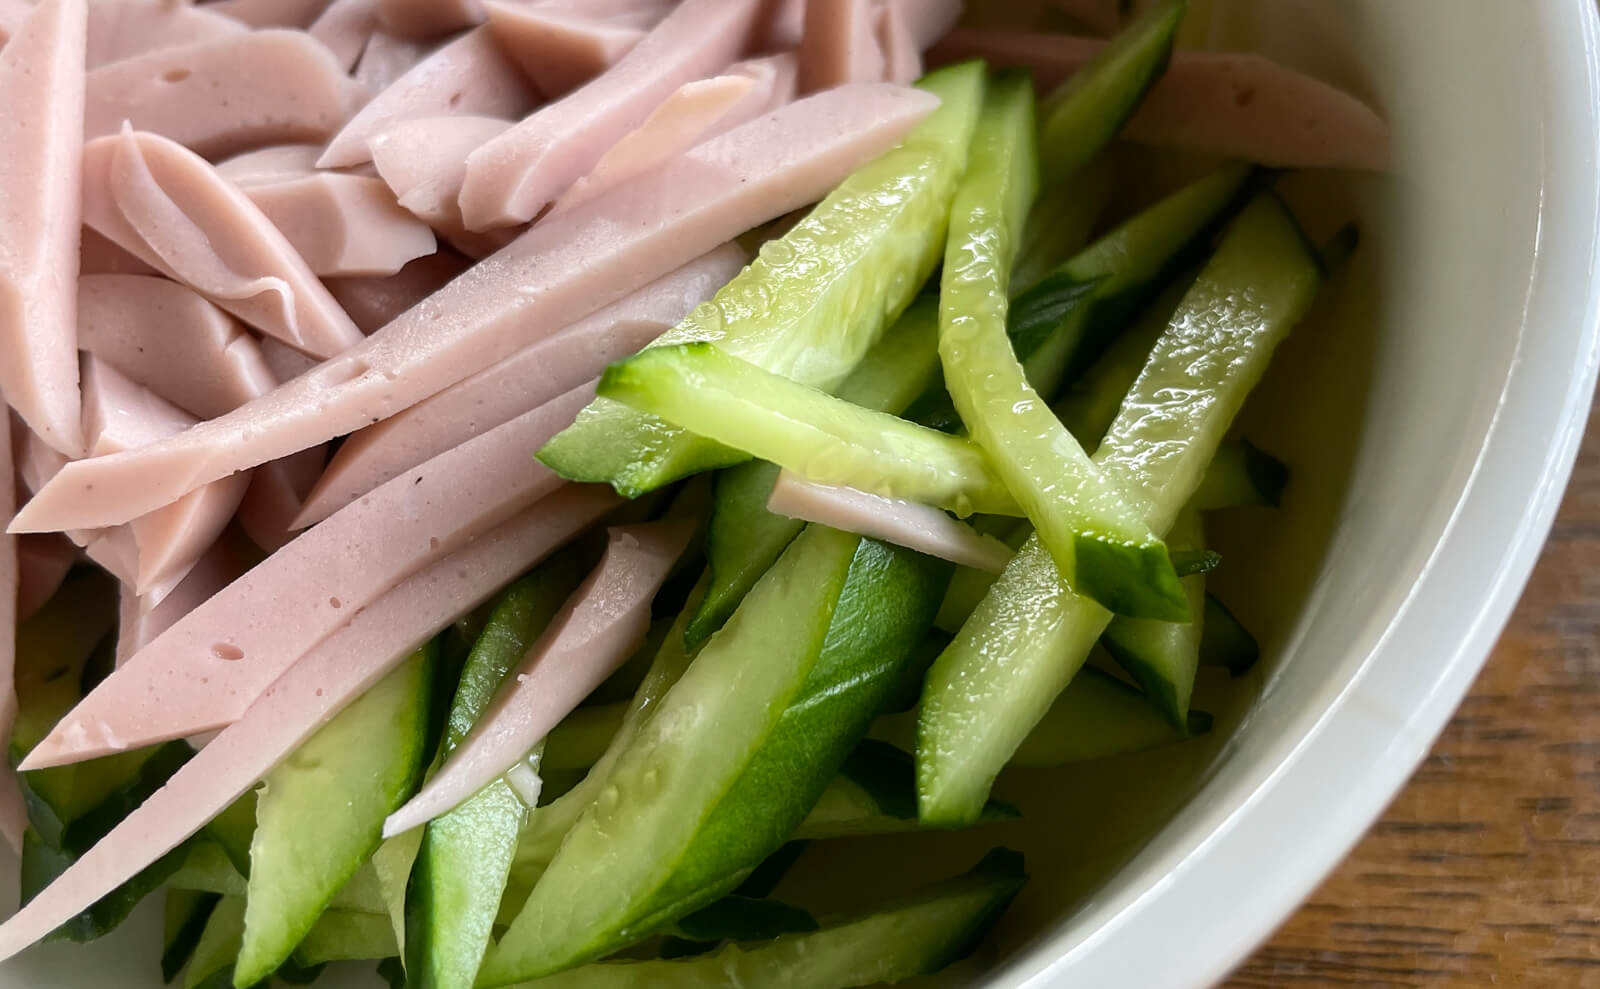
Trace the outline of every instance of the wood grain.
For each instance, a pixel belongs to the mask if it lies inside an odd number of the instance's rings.
[[[1273,939],[1235,973],[1228,987],[1328,986],[1427,987],[1470,985],[1537,986],[1600,986],[1600,418],[1595,416],[1549,543],[1510,624],[1478,682],[1417,774],[1358,848]]]

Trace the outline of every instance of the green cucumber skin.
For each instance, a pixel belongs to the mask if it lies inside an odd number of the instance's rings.
[[[1276,198],[1264,192],[1240,213],[1175,313],[1094,458],[1122,488],[1144,495],[1152,529],[1166,531],[1188,500],[1243,400],[1264,372],[1277,345],[1307,311],[1320,281],[1320,271],[1293,219]],[[1062,581],[1036,536],[1031,536],[930,671],[919,719],[917,754],[920,816],[932,823],[959,824],[976,818],[998,772],[1081,667],[1112,615]]]
[[[723,626],[745,596],[805,526],[803,522],[769,512],[765,506],[781,468],[765,461],[755,461],[723,470],[716,475],[713,513],[708,535],[708,559],[710,583],[701,604],[685,631],[687,648],[693,650]]]
[[[242,989],[268,976],[287,959],[337,893],[380,846],[383,819],[413,795],[431,755],[426,749],[438,649],[430,642],[347,707],[266,777],[257,803],[258,823],[252,843],[244,941],[235,970],[236,985]],[[333,820],[324,812],[331,799],[348,801],[348,812]],[[361,794],[371,799],[364,807],[355,802]]]
[[[1199,573],[1182,578],[1192,619],[1189,623],[1157,622],[1119,617],[1113,619],[1101,636],[1101,644],[1140,685],[1149,699],[1166,717],[1175,730],[1183,732],[1188,724],[1189,705],[1198,668],[1206,598],[1204,574]],[[1178,518],[1169,535],[1169,545],[1175,549],[1200,549],[1204,544],[1204,529],[1198,511],[1186,509]]]
[[[1081,591],[1115,612],[1168,620],[1186,619],[1185,601],[1163,545],[1045,405],[1016,358],[1007,331],[1009,277],[1028,208],[1037,191],[1033,89],[1028,75],[1007,73],[992,81],[967,173],[955,197],[941,284],[940,353],[947,386],[964,423],[1037,529],[1059,568]]]
[[[771,989],[842,989],[891,982],[935,972],[969,953],[1021,888],[1026,878],[1007,856],[991,854],[976,870],[875,910],[828,920],[817,931],[790,935],[749,946],[729,945],[713,953],[677,960],[596,963],[527,982],[518,989],[696,989],[710,985],[761,986]]]
[[[916,777],[913,757],[893,744],[869,737],[862,741],[845,761],[838,776],[834,779],[795,834],[795,840],[829,839],[928,830],[929,826],[918,818]],[[990,799],[980,815],[978,824],[1018,820],[1020,814],[1013,806]]]
[[[1262,173],[1248,166],[1225,166],[1173,193],[1114,228],[1016,298],[1007,324],[1030,381],[1041,394],[1054,397],[1064,382],[1075,381],[1161,292],[1188,268],[1199,265],[1215,231],[1247,202]]]
[[[1260,659],[1260,648],[1256,639],[1222,602],[1213,595],[1206,596],[1204,626],[1201,639],[1199,660],[1201,665],[1225,667],[1234,678],[1248,673]]]
[[[711,584],[685,635],[692,650],[723,625],[743,597],[803,527],[803,522],[768,512],[765,506],[780,469],[769,462],[757,461],[722,470],[716,475],[713,511],[707,539]],[[837,398],[868,409],[897,415],[924,393],[944,392],[938,378],[937,330],[938,298],[926,297],[914,301],[837,390]]]
[[[680,868],[654,898],[656,925],[684,912],[683,904],[698,902],[710,890],[731,883],[779,849],[810,812],[843,763],[902,686],[907,668],[930,626],[953,566],[913,552],[864,538],[859,543],[818,659],[775,727],[702,824],[684,858],[692,867]]]
[[[1176,35],[1187,8],[1187,0],[1166,0],[1120,34],[1095,57],[1042,102],[1039,144],[1041,170],[1048,182],[1062,180],[1084,166],[1098,151],[1111,141],[1167,68]]]
[[[503,985],[546,974],[600,957],[638,938],[632,927],[655,907],[653,897],[683,865],[683,854],[693,846],[700,828],[777,725],[788,703],[798,694],[818,659],[861,538],[810,525],[755,587],[723,629],[706,644],[616,760],[598,793],[569,831],[505,936],[490,951],[478,978],[481,986]]]
[[[711,340],[735,355],[808,385],[829,389],[837,386],[909,303],[938,263],[951,194],[966,163],[967,146],[980,109],[984,70],[980,63],[966,63],[931,72],[918,85],[940,96],[942,104],[899,145],[854,173],[783,237],[765,244],[753,264],[655,344],[664,346]],[[538,455],[548,466],[571,480],[611,483],[624,497],[635,497],[689,474],[739,463],[745,456],[604,398],[597,398],[570,428],[557,435]]]
[[[499,779],[460,806],[426,825],[406,895],[406,970],[419,989],[471,989],[489,941],[527,809],[510,785]],[[446,722],[445,754],[460,744],[486,710],[510,670],[516,667],[582,580],[585,549],[569,547],[505,590],[469,653]]]
[[[191,958],[212,912],[222,898],[218,894],[170,888],[165,896],[163,946],[160,964],[164,983],[170,984],[180,974]]]
[[[1201,483],[1191,500],[1191,505],[1198,510],[1207,511],[1243,507],[1278,507],[1290,478],[1289,468],[1281,460],[1257,447],[1246,438],[1241,437],[1237,440],[1224,443],[1207,467]]]

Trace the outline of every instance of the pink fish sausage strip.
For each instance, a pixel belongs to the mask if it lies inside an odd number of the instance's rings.
[[[922,54],[900,4],[881,2],[875,12],[877,40],[884,57],[884,77],[890,82],[912,83],[923,74]]]
[[[85,227],[81,229],[79,259],[80,275],[109,274],[159,275],[157,270],[134,256],[91,228]]]
[[[136,559],[133,583],[138,593],[160,599],[179,583],[230,522],[249,484],[249,474],[237,474],[206,485],[168,506],[129,523]],[[91,355],[84,360],[84,427],[93,454],[100,455],[136,448],[187,428],[194,419]]]
[[[248,567],[247,551],[225,533],[205,552],[175,589],[158,603],[139,597],[129,585],[122,585],[115,662],[118,667],[177,621],[241,576]]]
[[[630,184],[539,225],[340,357],[231,413],[138,452],[70,464],[18,514],[11,531],[42,531],[113,524],[169,502],[208,481],[314,446],[384,419],[501,360],[762,223],[820,199],[854,169],[892,146],[936,106],[936,98],[921,90],[881,83],[845,87],[800,100],[707,142]]]
[[[469,267],[466,259],[447,249],[410,262],[396,274],[384,277],[329,278],[326,285],[335,298],[364,333],[373,333],[439,290]],[[299,375],[298,373],[278,375],[280,382]],[[308,370],[310,365],[304,365],[299,371]]]
[[[27,0],[0,0],[0,47],[4,46],[7,41],[19,30],[31,12],[33,5]]]
[[[435,49],[430,43],[399,38],[379,28],[369,36],[353,74],[355,80],[377,93],[385,90],[418,64]]]
[[[388,817],[384,825],[385,838],[408,831],[448,812],[515,765],[640,645],[649,627],[652,599],[694,532],[693,522],[674,521],[613,528],[601,562],[572,595],[506,681],[476,726],[416,796]]]
[[[803,39],[805,15],[807,0],[770,0],[764,22],[758,29],[759,50],[770,52],[785,52],[798,49]]]
[[[668,97],[638,128],[621,138],[584,177],[578,180],[551,208],[551,216],[644,173],[692,147],[794,99],[797,85],[798,63],[792,54],[784,54],[733,65],[726,74],[685,84]]]
[[[517,118],[536,105],[537,93],[484,26],[472,30],[434,51],[373,98],[332,138],[318,163],[322,167],[346,167],[372,160],[368,142],[376,134],[401,121],[425,117],[464,115]]]
[[[14,681],[16,633],[22,587],[22,578],[18,537],[0,535],[0,736],[9,740],[17,709],[17,700]],[[21,853],[23,833],[26,827],[26,813],[15,774],[8,763],[0,768],[0,834],[13,851]],[[0,517],[9,517],[15,510],[16,479],[14,473],[9,422],[0,430]]]
[[[770,512],[847,531],[899,545],[961,565],[999,574],[1013,555],[1009,548],[997,539],[980,533],[937,508],[900,499],[894,499],[847,487],[814,483],[786,470],[781,472],[766,505]]]
[[[399,205],[424,221],[464,229],[458,198],[465,175],[468,155],[512,126],[509,120],[476,116],[424,117],[400,122],[373,135],[368,144],[377,173],[397,198]]]
[[[559,98],[604,72],[629,52],[666,13],[666,5],[650,4],[609,13],[595,13],[557,4],[534,4],[489,0],[485,5],[489,26],[508,53],[547,98]]]
[[[480,24],[486,19],[481,0],[378,0],[378,20],[384,29],[399,37],[418,39],[431,39]]]
[[[276,387],[277,381],[253,336],[237,321],[187,287],[167,279],[138,275],[85,275],[78,281],[79,346],[199,420],[221,415]]]
[[[328,358],[364,338],[287,240],[245,194],[201,158],[170,140],[148,133],[130,133],[91,142],[84,148],[84,221],[133,255],[190,287],[249,324],[308,353]]]
[[[153,51],[106,65],[89,73],[84,129],[87,139],[116,133],[126,120],[139,130],[161,134],[209,158],[219,158],[264,145],[302,141],[320,142],[333,135],[368,95],[365,87],[349,79],[337,59],[322,45],[301,31],[265,30],[223,37],[207,42]]]
[[[685,0],[610,69],[581,88],[538,111],[470,156],[461,198],[462,213],[469,229],[484,230],[529,221],[589,170],[619,138],[638,125],[681,84],[718,73],[747,49],[762,6],[761,0]]]
[[[329,0],[218,0],[207,5],[208,9],[224,14],[255,28],[306,28],[329,6]]]
[[[396,202],[390,188],[379,178],[325,172],[275,182],[240,186],[253,203],[274,224],[318,276],[380,276],[396,274],[411,260],[433,254],[437,246],[432,230]]]
[[[875,29],[875,14],[871,0],[807,0],[803,37],[800,49],[800,85],[803,92],[814,92],[851,82],[876,81],[884,77],[885,62]]]
[[[350,435],[343,443],[307,499],[295,523],[296,528],[312,525],[393,477],[600,374],[608,364],[636,352],[709,298],[743,267],[747,255],[735,245],[726,245],[551,336],[395,415]]]
[[[224,730],[164,785],[18,913],[0,926],[0,960],[14,956],[198,831],[363,692],[371,687],[440,629],[488,599],[499,588],[599,518],[619,502],[609,491],[567,486],[441,562],[416,575],[358,614],[262,692],[238,721]]]
[[[93,2],[88,9],[86,65],[91,69],[152,51],[210,41],[247,33],[248,27],[239,21],[208,8],[200,8],[158,0],[120,0],[116,2]]]
[[[307,651],[408,576],[446,556],[563,484],[532,458],[547,439],[570,423],[593,393],[587,385],[476,438],[391,481],[298,537],[149,644],[69,713],[36,752],[40,761],[68,762],[218,728],[237,719],[262,690]]]
[[[963,6],[962,0],[881,0],[885,5],[893,9],[903,22],[917,48],[924,51],[931,47],[954,27],[961,17]],[[1114,5],[1121,0],[1087,0],[1092,3],[1108,2]]]
[[[293,539],[297,530],[294,522],[307,496],[323,471],[327,460],[326,448],[319,446],[259,466],[252,471],[250,485],[239,507],[236,518],[241,528],[263,552],[274,553]]]
[[[377,23],[377,0],[334,0],[309,27],[308,34],[328,48],[347,73],[357,64]]]
[[[319,366],[320,362],[271,337],[261,337],[257,339],[265,361],[278,383],[289,381],[302,375]]]
[[[1155,84],[1122,133],[1127,138],[1143,144],[1234,157],[1280,167],[1344,168],[1379,171],[1388,168],[1390,141],[1388,126],[1378,114],[1349,94],[1256,54],[1182,50],[1175,52],[1166,74]],[[938,63],[980,56],[999,66],[1021,66],[1033,69],[1040,87],[1052,87],[1075,72],[1104,46],[1103,41],[1066,36],[1040,36],[1024,32],[957,29],[935,48]]]
[[[75,284],[78,262],[86,20],[85,0],[43,0],[0,54],[0,191],[0,392],[39,437],[68,457],[83,454],[76,347]]]
[[[20,584],[17,605],[17,621],[24,620],[32,615],[52,597],[80,556],[78,548],[60,534],[31,534],[16,537]]]

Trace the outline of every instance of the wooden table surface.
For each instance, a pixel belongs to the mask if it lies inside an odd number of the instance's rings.
[[[1423,987],[1471,985],[1600,987],[1600,421],[1595,415],[1551,538],[1507,630],[1471,693],[1417,774],[1354,853],[1275,937],[1235,974],[1228,987],[1324,986]]]

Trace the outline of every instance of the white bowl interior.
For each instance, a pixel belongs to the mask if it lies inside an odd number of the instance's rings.
[[[1588,5],[1552,0],[1462,5],[1458,0],[1220,0],[1214,15],[1222,41],[1268,52],[1371,99],[1393,122],[1397,173],[1385,179],[1294,175],[1284,188],[1317,233],[1354,214],[1362,223],[1363,245],[1309,320],[1284,347],[1244,418],[1245,435],[1289,460],[1294,473],[1284,509],[1216,520],[1211,533],[1227,559],[1218,586],[1261,639],[1268,658],[1250,699],[1225,710],[1211,741],[1047,775],[1014,774],[1000,788],[1028,814],[1024,825],[979,833],[833,843],[813,877],[882,875],[894,887],[907,875],[960,871],[980,846],[1005,842],[1025,849],[1035,878],[1007,922],[1003,955],[976,959],[948,981],[1001,984],[1200,985],[1219,977],[1268,931],[1354,841],[1423,753],[1471,678],[1521,586],[1562,485],[1593,383],[1594,95],[1589,55],[1594,16]],[[0,971],[0,986],[52,989],[87,985],[156,986],[157,919],[149,912],[93,947],[54,945],[37,949]],[[370,967],[323,985],[368,985]]]

